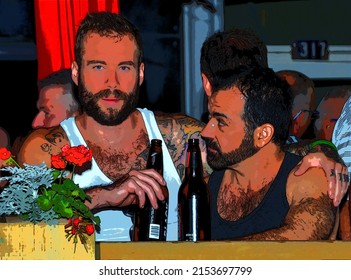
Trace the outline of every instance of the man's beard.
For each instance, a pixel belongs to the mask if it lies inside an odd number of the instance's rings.
[[[127,119],[130,114],[136,109],[138,103],[139,91],[139,81],[136,82],[135,86],[132,91],[128,93],[118,90],[114,90],[112,91],[108,89],[102,90],[95,94],[88,91],[81,80],[79,80],[78,89],[79,93],[78,95],[79,101],[83,110],[86,114],[90,116],[97,122],[103,125],[112,126],[120,124]],[[109,108],[107,113],[101,110],[97,103],[99,99],[104,98],[111,96],[123,100],[123,105],[120,110]]]
[[[247,131],[239,147],[232,151],[227,153],[223,153],[220,149],[217,143],[212,140],[208,138],[204,138],[207,147],[215,150],[217,152],[212,152],[207,149],[207,161],[211,168],[215,170],[223,169],[241,162],[257,153],[259,149],[254,146],[253,137],[248,135]]]

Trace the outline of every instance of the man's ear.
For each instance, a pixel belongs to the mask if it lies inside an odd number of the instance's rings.
[[[205,92],[208,97],[211,96],[212,91],[212,87],[208,79],[205,74],[201,73],[203,87]]]
[[[144,78],[144,63],[141,63],[139,67],[139,85],[140,87],[143,82]]]
[[[254,132],[254,145],[257,147],[261,148],[263,147],[271,141],[274,134],[274,128],[271,124],[267,123],[256,128]]]
[[[71,65],[72,79],[75,84],[78,85],[78,75],[79,71],[78,70],[78,66],[76,62],[77,61],[73,61]]]

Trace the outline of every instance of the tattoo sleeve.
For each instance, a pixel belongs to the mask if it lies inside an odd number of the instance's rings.
[[[336,150],[331,147],[328,145],[323,145],[323,144],[315,146],[314,148],[310,149],[310,144],[315,140],[303,140],[296,143],[288,144],[283,147],[284,150],[292,153],[298,155],[304,156],[312,152],[320,152],[324,153],[327,157],[335,161],[336,162],[344,164],[342,159]]]

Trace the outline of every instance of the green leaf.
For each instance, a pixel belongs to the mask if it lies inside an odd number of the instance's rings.
[[[44,211],[47,211],[51,209],[52,207],[52,201],[48,198],[44,196],[39,196],[36,201],[37,201],[38,206]]]
[[[54,211],[60,215],[61,217],[70,218],[72,217],[74,213],[71,207],[66,207],[61,204],[55,204],[53,207]]]
[[[53,177],[53,180],[55,180],[60,176],[61,172],[58,170],[55,169],[51,171],[53,172],[51,173]]]
[[[100,225],[101,224],[101,220],[99,216],[95,216],[94,215],[93,220],[97,225]]]
[[[70,179],[65,179],[63,182],[63,184],[66,189],[71,191],[71,192],[75,190],[79,190],[80,189],[79,186]]]

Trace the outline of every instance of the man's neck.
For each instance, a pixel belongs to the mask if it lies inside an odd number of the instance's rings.
[[[278,147],[274,143],[270,143],[262,148],[254,155],[239,163],[235,165],[230,168],[236,173],[236,179],[238,183],[242,186],[250,186],[258,189],[266,184],[263,183],[271,182],[276,176],[280,168],[284,158],[285,153]]]
[[[91,117],[84,113],[76,117],[76,122],[78,127],[84,138],[97,143],[101,141],[103,142],[116,141],[120,141],[125,138],[132,139],[133,132],[138,132],[145,127],[142,117],[139,111],[135,110],[129,115],[127,119],[120,124],[116,125],[104,125],[99,123]]]
[[[217,201],[217,210],[219,214],[224,220],[233,221],[237,220],[242,217],[247,215],[253,211],[259,204],[270,187],[279,170],[284,158],[284,152],[271,143],[271,147],[267,145],[253,156],[243,161],[227,170],[221,183]]]

